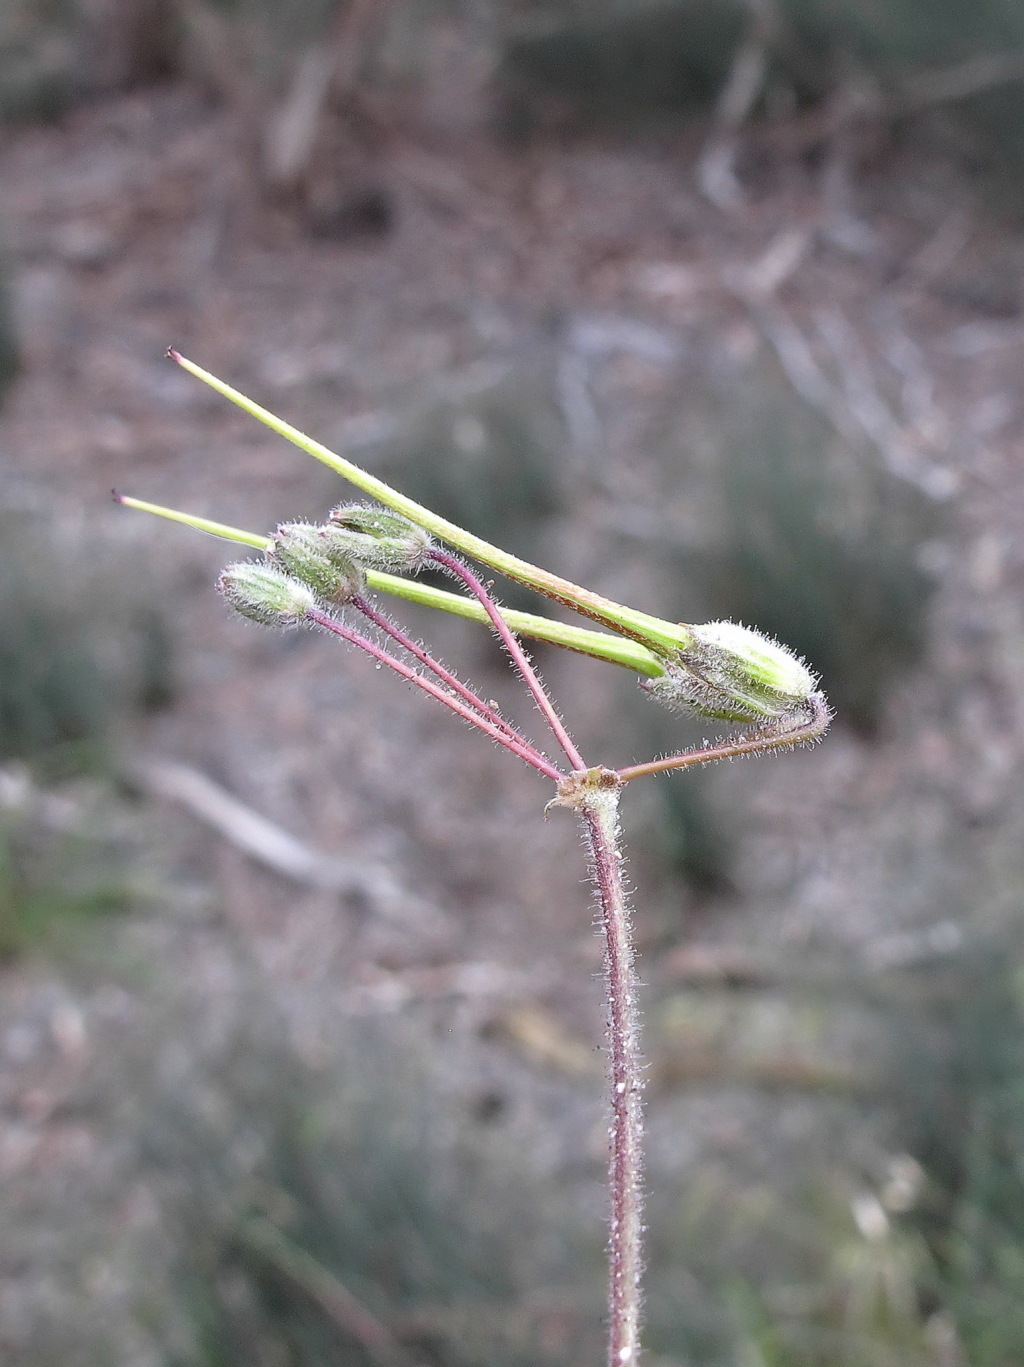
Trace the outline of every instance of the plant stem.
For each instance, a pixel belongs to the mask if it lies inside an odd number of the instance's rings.
[[[618,775],[622,784],[639,778],[747,755],[766,753],[776,749],[792,748],[815,741],[825,734],[833,716],[823,693],[816,692],[809,695],[805,711],[781,720],[771,729],[764,729],[726,741],[620,769]]]
[[[658,678],[664,671],[662,660],[639,642],[607,631],[584,628],[536,614],[502,607],[500,616],[517,634],[550,643],[566,649],[627,668],[646,678]],[[403,578],[381,572],[367,571],[368,588],[383,593],[480,623],[487,623],[488,617],[479,603],[463,595],[455,594],[415,579]]]
[[[611,1090],[611,1113],[609,1164],[608,1319],[607,1367],[627,1367],[638,1360],[642,1257],[642,1078],[636,1003],[638,989],[629,913],[622,874],[622,857],[619,845],[618,806],[621,785],[616,774],[607,770],[591,770],[573,804],[580,810],[591,855],[593,879],[599,900],[605,945],[605,977],[608,1008],[609,1063]]]
[[[461,581],[479,601],[553,734],[575,770],[586,769],[585,763],[571,738],[552,701],[521,645],[501,614],[499,609],[480,579],[463,563],[447,552],[435,549],[431,554],[431,559]]]
[[[379,663],[386,666],[442,703],[463,719],[479,729],[547,777],[559,782],[564,777],[552,764],[531,746],[511,735],[474,709],[437,684],[419,674],[411,666],[391,655],[380,645],[348,627],[325,612],[312,608],[304,616],[308,622],[362,649]]]
[[[491,705],[486,702],[405,632],[364,598],[357,594],[349,604],[383,633],[387,635],[428,669],[452,692],[526,749],[532,750],[541,758],[546,758],[532,744]]]

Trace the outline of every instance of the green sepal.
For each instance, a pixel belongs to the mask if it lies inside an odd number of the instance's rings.
[[[643,686],[653,697],[667,705],[685,708],[701,716],[738,723],[763,723],[788,718],[806,708],[819,680],[796,654],[761,632],[727,621],[691,627],[692,644],[664,664],[664,673]]]
[[[366,586],[366,577],[362,567],[332,544],[331,529],[304,523],[283,523],[276,528],[271,556],[284,570],[312,588],[318,598],[332,605],[345,604],[363,592]]]
[[[317,605],[316,595],[309,585],[264,562],[248,561],[230,565],[222,572],[216,587],[229,604],[242,615],[262,625],[281,627],[293,626],[305,621]]]
[[[433,547],[432,539],[428,532],[405,517],[378,506],[358,504],[342,504],[331,511],[325,532],[333,553],[350,557],[367,568],[380,572],[400,574],[416,572],[425,564]]]

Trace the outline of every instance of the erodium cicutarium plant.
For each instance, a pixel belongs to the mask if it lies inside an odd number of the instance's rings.
[[[832,716],[814,674],[789,650],[755,630],[725,621],[699,626],[665,621],[620,605],[502,551],[438,516],[285,423],[172,350],[169,354],[181,367],[343,477],[376,502],[341,504],[320,524],[282,523],[272,536],[258,535],[116,494],[120,504],[160,515],[261,551],[262,557],[227,566],[217,586],[228,604],[244,616],[272,628],[312,627],[366,653],[538,772],[553,786],[547,806],[574,809],[582,824],[604,940],[610,1097],[607,1367],[638,1363],[642,1256],[642,1083],[631,916],[623,883],[618,818],[619,799],[626,785],[642,777],[813,742],[825,734]],[[739,733],[698,748],[618,769],[586,762],[519,641],[520,636],[538,639],[633,670],[653,700],[743,728]],[[505,649],[550,732],[552,757],[410,637],[379,605],[383,597],[416,602],[489,625]],[[501,609],[470,563],[475,562],[576,611],[601,629],[572,626],[538,615]],[[416,576],[425,567],[441,571],[456,584],[453,592],[422,583]]]

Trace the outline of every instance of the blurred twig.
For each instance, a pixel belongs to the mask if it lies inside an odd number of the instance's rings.
[[[957,101],[1011,83],[1024,79],[1024,51],[981,54],[947,68],[923,72],[905,81],[893,102],[893,114],[907,115],[943,104]]]
[[[861,994],[884,973],[932,968],[936,963],[980,949],[954,921],[944,920],[875,938],[862,944],[857,953],[804,950],[798,957],[786,951],[731,944],[693,944],[676,949],[659,963],[659,981],[690,987],[718,987],[737,990],[804,989],[834,993]]]
[[[231,109],[243,133],[245,160],[257,174],[265,189],[278,192],[298,187],[309,170],[315,146],[332,96],[346,100],[353,94],[375,33],[387,16],[390,0],[351,0],[337,7],[334,18],[321,38],[298,56],[283,95],[278,95],[258,73],[257,48],[268,41],[267,34],[255,34],[238,20],[227,17],[201,0],[175,0],[177,10],[208,78]]]
[[[514,971],[486,961],[469,961],[395,971],[389,971],[372,966],[363,966],[359,981],[345,988],[343,998],[345,1010],[353,1016],[398,1012],[413,1004],[449,998],[480,1002],[489,1007],[496,1001],[519,1000],[551,985],[535,971]]]
[[[855,125],[871,122],[885,123],[959,101],[1024,79],[1024,52],[982,54],[948,67],[922,72],[907,78],[888,91],[860,82],[855,93],[847,83],[840,86],[834,97],[803,115],[751,130],[754,141],[785,156],[801,156],[834,139]]]
[[[302,1248],[293,1242],[267,1217],[255,1216],[245,1220],[236,1232],[237,1241],[251,1253],[258,1255],[266,1264],[291,1281],[310,1297],[330,1318],[363,1347],[377,1367],[417,1367],[417,1360],[404,1349],[387,1328],[359,1300],[340,1279]]]
[[[331,96],[348,98],[354,90],[376,27],[380,24],[387,7],[386,0],[350,0],[338,10],[334,21],[321,41],[307,50],[300,58],[285,96],[266,117],[262,143],[262,175],[272,189],[287,189],[297,184],[309,169],[316,140]]]
[[[749,0],[751,20],[748,32],[738,48],[715,110],[713,127],[697,163],[696,176],[699,189],[710,202],[722,210],[737,209],[745,203],[745,196],[735,171],[739,129],[749,116],[763,89],[768,63],[768,51],[777,29],[777,15],[773,0]]]
[[[946,499],[955,487],[955,473],[929,459],[930,452],[918,448],[928,444],[920,433],[918,442],[912,441],[881,395],[864,349],[847,319],[837,309],[821,310],[816,320],[818,335],[830,351],[840,383],[835,383],[817,359],[805,333],[777,300],[761,298],[742,283],[733,283],[733,292],[745,303],[759,329],[773,347],[786,376],[801,398],[825,417],[843,439],[858,447],[867,442],[877,450],[887,470],[936,499]]]
[[[336,58],[325,43],[311,48],[298,60],[293,78],[282,100],[266,117],[262,143],[262,175],[267,184],[274,189],[287,189],[297,184],[308,168],[331,88]]]
[[[199,771],[178,762],[143,758],[125,766],[125,777],[151,796],[171,799],[214,828],[232,844],[282,876],[299,883],[338,893],[357,893],[368,898],[382,913],[405,924],[439,925],[443,914],[402,887],[387,868],[362,861],[353,861],[327,856],[314,850],[237,799]]]

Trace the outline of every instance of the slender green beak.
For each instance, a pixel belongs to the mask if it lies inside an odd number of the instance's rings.
[[[168,354],[176,363],[261,423],[319,461],[382,504],[405,517],[470,558],[603,625],[616,634],[634,639],[655,654],[671,658],[692,644],[692,634],[687,624],[674,624],[619,604],[510,554],[442,518],[287,423],[172,349]]]
[[[625,667],[647,678],[656,679],[662,675],[663,667],[658,657],[635,640],[610,633],[582,628],[530,613],[503,609],[502,615],[514,631],[532,639],[546,641],[564,648]],[[475,600],[415,580],[368,569],[366,576],[368,590],[432,608],[485,625],[490,625],[485,611]],[[267,551],[275,546],[272,538],[115,492],[115,500],[123,506],[142,511],[233,543]]]

